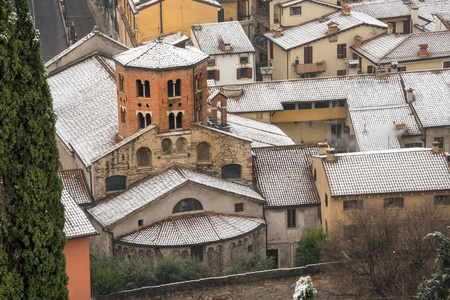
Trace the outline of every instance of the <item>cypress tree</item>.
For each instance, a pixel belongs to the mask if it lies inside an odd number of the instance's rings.
[[[65,257],[63,251],[66,240],[63,230],[64,224],[64,209],[60,200],[62,185],[57,175],[59,157],[55,137],[55,116],[53,112],[51,95],[46,80],[45,69],[39,52],[40,44],[38,33],[34,28],[29,8],[26,0],[15,0],[15,13],[10,11],[8,19],[16,19],[14,26],[9,29],[12,34],[6,66],[9,74],[0,78],[2,88],[7,92],[0,97],[1,124],[0,131],[0,172],[3,176],[3,182],[5,193],[2,197],[3,209],[0,213],[2,218],[2,225],[0,251],[0,269],[9,274],[10,280],[16,280],[23,291],[18,297],[29,299],[68,299],[67,278],[65,271]],[[9,0],[0,0],[2,8]],[[0,287],[0,295],[4,287]],[[0,280],[1,285],[6,284]]]

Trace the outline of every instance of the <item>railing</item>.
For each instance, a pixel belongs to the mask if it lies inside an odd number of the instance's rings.
[[[269,9],[267,8],[253,7],[252,5],[251,12],[253,17],[258,21],[268,28],[269,26]],[[266,4],[267,6],[270,4]]]
[[[253,37],[253,41],[254,45],[260,48],[266,52],[267,50],[267,39],[261,35],[254,35]]]
[[[326,71],[326,61],[321,61],[319,62],[307,64],[302,64],[296,65],[296,73],[299,74],[311,73],[324,72]]]

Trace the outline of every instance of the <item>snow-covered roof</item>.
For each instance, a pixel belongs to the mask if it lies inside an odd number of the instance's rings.
[[[189,67],[198,64],[204,61],[208,58],[208,55],[199,50],[194,47],[179,48],[163,42],[150,43],[150,44],[134,48],[114,56],[116,62],[123,66],[128,67],[162,70]]]
[[[76,169],[72,170],[64,170],[58,171],[58,176],[62,181],[63,187],[75,201],[78,204],[86,204],[92,202],[88,191],[86,185],[83,174],[81,169]]]
[[[264,34],[265,37],[285,50],[287,50],[298,47],[326,37],[338,34],[343,31],[363,25],[372,26],[383,28],[387,28],[387,25],[377,19],[362,13],[353,11],[347,16],[343,15],[342,12],[333,13],[321,19],[315,20],[296,26],[284,29],[281,32],[281,37],[274,38],[275,31],[271,31]],[[337,23],[340,31],[328,34],[328,24],[331,22]]]
[[[228,124],[230,131],[240,137],[252,140],[252,148],[259,147],[272,146],[276,146],[293,145],[294,143],[280,128],[275,125],[251,119],[242,117],[235,115],[227,114]]]
[[[402,135],[415,135],[421,133],[410,107],[406,105],[381,107],[358,109],[349,109],[349,113],[357,142],[360,151],[368,151],[388,149],[397,149],[401,148],[398,138]],[[405,125],[405,129],[398,129],[396,125]]]
[[[184,35],[183,36],[181,32],[177,32],[166,35],[160,37],[160,38],[163,42],[174,46],[178,46],[180,44],[184,44],[190,40],[189,36]],[[140,44],[145,45],[150,44],[158,41],[156,40],[158,39],[150,39],[152,40],[144,41]]]
[[[211,212],[203,212],[201,213],[177,216],[173,216],[166,219],[150,225],[135,232],[119,238],[119,242],[157,247],[158,246],[170,246],[193,245],[216,242],[234,238],[249,233],[265,225],[264,219],[260,217],[251,217],[239,215],[220,214]]]
[[[58,136],[70,150],[76,152],[86,167],[90,166],[92,159],[116,143],[115,136],[118,131],[117,118],[117,106],[116,81],[98,60],[102,60],[102,56],[93,56],[66,69],[48,78],[48,82],[51,90],[54,110],[57,116],[56,131]]]
[[[318,0],[290,0],[279,4],[281,8],[289,7],[295,5],[300,4],[304,2],[310,2],[326,6],[334,8],[341,10],[342,8],[342,7]]]
[[[65,189],[63,189],[61,199],[65,209],[64,215],[65,215],[64,233],[65,233],[68,239],[80,238],[95,235],[99,234],[98,233],[86,216],[82,210],[77,204],[69,192]]]
[[[414,99],[412,105],[423,127],[427,127],[450,126],[450,69],[442,69],[438,70],[417,72],[406,72],[401,75],[406,89],[413,88]]]
[[[419,17],[426,20],[431,22],[435,20],[435,16],[440,13],[450,11],[450,2],[446,1],[436,0],[411,0],[412,3],[419,8]]]
[[[195,25],[191,26],[191,30],[197,42],[200,49],[204,52],[210,55],[242,53],[253,53],[255,50],[252,44],[238,21],[232,21],[230,22],[226,22],[203,24]],[[225,51],[224,44],[229,43],[231,47],[229,51]]]
[[[248,187],[219,178],[200,173],[178,166],[174,166],[152,177],[129,189],[117,196],[94,207],[87,209],[89,213],[104,226],[110,225],[124,218],[177,188],[189,182],[194,183],[240,196],[250,198],[260,202],[265,200],[256,192]]]
[[[283,111],[282,103],[309,102],[329,100],[347,99],[348,107],[354,108],[388,106],[395,105],[404,105],[405,103],[401,78],[398,74],[391,74],[383,77],[378,77],[374,75],[364,75],[329,77],[310,79],[289,80],[266,82],[258,82],[238,85],[243,91],[241,96],[228,98],[227,103],[227,110],[232,113],[239,113],[273,111]],[[209,87],[209,95],[222,88],[222,86]]]
[[[322,161],[331,191],[331,196],[335,197],[340,196],[356,196],[380,194],[407,193],[434,191],[443,191],[450,190],[450,169],[445,155],[441,152],[437,154],[433,154],[431,149],[417,148],[408,148],[410,149],[391,150],[342,154],[335,154],[335,161],[329,163],[324,159]]]
[[[267,202],[267,206],[272,207],[319,204],[320,203],[312,180],[311,173],[312,160],[311,155],[317,154],[317,146],[303,145],[292,145],[294,146],[272,147],[268,147],[253,149],[254,155],[254,166],[256,173],[256,179],[257,185],[263,196]]]
[[[436,32],[427,32],[399,35],[383,35],[363,43],[361,46],[352,46],[352,49],[376,64],[388,64],[394,61],[400,62],[409,61],[417,61],[438,58],[450,57],[450,31],[438,31]],[[419,53],[420,44],[427,44],[428,46],[427,50],[428,54],[426,57],[421,57]]]
[[[366,1],[359,3],[351,4],[351,9],[358,12],[364,13],[377,19],[386,19],[403,17],[412,15],[409,8],[402,0],[376,0],[374,1]]]

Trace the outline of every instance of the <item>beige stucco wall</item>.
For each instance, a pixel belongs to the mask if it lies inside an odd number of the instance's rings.
[[[443,137],[444,148],[443,149],[444,151],[449,152],[450,150],[450,128],[446,127],[433,127],[431,128],[426,128],[425,141],[425,146],[423,147],[431,148],[435,137]]]
[[[406,67],[406,71],[415,71],[435,69],[439,69],[443,68],[443,61],[449,61],[449,58],[441,58],[439,59],[429,59],[417,61],[407,62],[399,62],[398,65],[400,68],[401,66]],[[362,65],[361,69],[365,74],[367,71],[367,67],[371,65],[377,66],[362,56],[361,65]],[[386,68],[391,68],[391,71],[394,72],[397,70],[392,68],[391,67],[390,63],[382,66]],[[416,50],[419,51],[418,45]]]
[[[307,231],[320,226],[320,221],[318,211],[321,206],[301,206],[297,207],[288,207],[291,209],[296,209],[296,228],[287,228],[287,208],[267,208],[265,211],[265,216],[267,224],[267,249],[278,249],[278,264],[281,268],[294,266],[295,250],[301,237],[305,235]]]
[[[224,8],[224,21],[234,21],[238,20],[238,13],[237,15],[238,7],[238,3],[237,1],[235,2],[227,2],[221,3],[222,7],[223,10]]]
[[[338,9],[318,4],[311,2],[306,1],[299,4],[284,8],[279,7],[273,2],[271,2],[271,6],[274,6],[274,11],[277,16],[278,14],[282,26],[294,26],[314,19],[319,18],[324,15],[332,13],[338,11]],[[301,15],[290,15],[290,7],[301,7]],[[274,14],[271,15],[272,19],[274,18]]]
[[[363,40],[370,39],[387,31],[383,28],[364,25],[339,33],[338,36],[338,40],[335,42],[330,42],[330,38],[325,38],[311,43],[306,46],[313,46],[313,63],[325,61],[326,63],[326,71],[322,73],[316,73],[317,77],[330,76],[336,76],[338,70],[346,70],[349,74],[347,63],[347,61],[352,59],[352,52],[349,47],[354,44],[354,37],[357,35],[361,36]],[[304,63],[304,46],[292,49],[288,51],[289,55],[287,63],[286,60],[286,55],[282,56],[277,55],[280,51],[286,53],[285,51],[275,44],[274,45],[274,58],[272,59],[273,73],[273,80],[294,79],[300,77],[295,73],[296,67],[292,64],[298,59],[300,64]],[[337,59],[337,44],[346,44],[346,59]],[[376,30],[375,36],[373,32],[374,27]]]

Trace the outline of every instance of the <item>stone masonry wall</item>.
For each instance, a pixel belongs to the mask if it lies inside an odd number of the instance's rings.
[[[125,291],[105,296],[97,296],[96,300],[138,300],[151,299],[155,300],[170,299],[180,299],[187,300],[200,299],[223,300],[237,299],[256,300],[286,300],[291,299],[294,292],[296,282],[299,277],[308,275],[312,277],[313,282],[318,292],[318,299],[348,299],[348,295],[340,293],[340,281],[349,277],[347,273],[343,271],[343,267],[342,263],[330,263],[325,264],[310,265],[306,267],[287,269],[280,269],[204,279],[145,288],[129,291]]]

